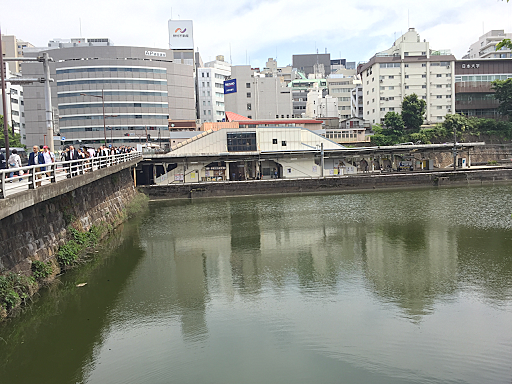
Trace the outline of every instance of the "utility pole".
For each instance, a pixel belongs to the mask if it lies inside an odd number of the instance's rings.
[[[8,123],[6,117],[7,110],[6,97],[5,83],[4,74],[5,69],[4,64],[2,47],[1,38],[1,29],[0,32],[0,77],[2,96],[3,115],[4,125],[5,152],[5,157],[7,161],[9,154],[9,140]]]
[[[456,127],[454,127],[454,139],[453,156],[453,167],[455,172],[457,168],[457,150],[456,146],[457,140],[457,134]]]
[[[321,177],[324,177],[324,146],[322,142],[321,145]]]
[[[54,137],[53,125],[52,106],[51,102],[50,73],[50,69],[49,65],[50,59],[48,53],[44,51],[43,56],[44,77],[45,89],[45,101],[46,117],[47,133],[50,151],[54,153],[54,144],[53,135]]]

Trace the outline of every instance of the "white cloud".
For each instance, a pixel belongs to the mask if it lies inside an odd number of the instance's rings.
[[[7,34],[13,34],[38,46],[46,46],[49,40],[56,37],[68,38],[80,35],[80,18],[82,22],[82,36],[110,37],[116,45],[132,45],[168,48],[167,20],[171,17],[194,20],[195,43],[205,60],[213,59],[217,54],[224,54],[228,59],[230,44],[234,64],[245,64],[246,56],[250,56],[252,65],[263,65],[268,57],[275,57],[277,49],[279,65],[291,64],[291,54],[296,53],[314,53],[316,46],[321,53],[326,48],[333,58],[340,55],[352,61],[367,60],[376,52],[390,47],[395,37],[406,31],[409,25],[416,28],[422,38],[427,39],[433,49],[451,49],[458,59],[466,52],[470,44],[476,41],[482,33],[482,22],[486,32],[491,29],[503,29],[512,33],[512,4],[494,0],[408,0],[333,1],[327,6],[323,3],[317,5],[305,0],[252,1],[244,0],[203,1],[195,0],[174,4],[161,0],[142,2],[133,0],[72,2],[61,0],[24,0],[22,13],[11,7],[2,13],[2,31]]]

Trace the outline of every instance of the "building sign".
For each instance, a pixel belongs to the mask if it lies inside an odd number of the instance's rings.
[[[146,50],[145,53],[146,56],[153,56],[162,57],[166,57],[166,53],[165,52],[149,51]]]
[[[224,83],[224,94],[236,93],[237,91],[237,86],[236,79],[232,79],[228,80],[225,80]]]
[[[193,34],[193,24],[192,20],[169,20],[168,24],[169,32],[169,45],[170,49],[194,49]]]
[[[468,69],[479,68],[480,66],[480,64],[476,64],[472,63],[474,64],[462,64],[462,68],[464,69]]]

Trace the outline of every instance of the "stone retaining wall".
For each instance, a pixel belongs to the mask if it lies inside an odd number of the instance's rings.
[[[122,211],[136,193],[129,167],[118,172],[79,186],[72,190],[46,200],[39,202],[0,219],[0,271],[6,271],[26,272],[30,270],[32,260],[49,261],[54,258],[59,246],[65,243],[67,235],[67,227],[72,222],[81,229],[87,230],[93,225],[111,225],[119,221]],[[80,182],[80,177],[89,178],[89,174],[76,178],[76,182]],[[54,185],[47,187],[56,188],[60,186]]]
[[[218,182],[187,184],[174,184],[159,186],[142,186],[138,189],[153,199],[203,198],[251,195],[311,193],[330,193],[374,189],[427,187],[461,185],[477,185],[487,183],[492,183],[512,181],[512,168],[499,168],[495,169],[474,170],[451,172],[427,172],[413,173],[369,174],[339,177],[299,179],[289,179],[267,180],[236,182]]]

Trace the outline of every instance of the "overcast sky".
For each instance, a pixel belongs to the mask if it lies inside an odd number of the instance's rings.
[[[24,0],[16,8],[7,0],[0,0],[0,21],[3,34],[12,34],[37,46],[47,46],[48,41],[54,38],[91,37],[108,37],[117,45],[168,48],[168,19],[193,20],[195,45],[199,50],[204,61],[214,60],[216,55],[221,54],[234,65],[247,64],[263,67],[269,57],[277,58],[279,67],[292,63],[292,54],[315,53],[317,48],[321,54],[327,49],[332,58],[345,58],[349,61],[366,61],[379,51],[389,48],[395,39],[409,27],[415,27],[421,38],[429,41],[432,49],[449,49],[459,59],[483,33],[493,29],[502,29],[512,33],[512,4],[499,0],[363,0],[319,2],[300,0],[187,0],[183,1],[155,0],[89,0],[85,1],[53,0]]]

